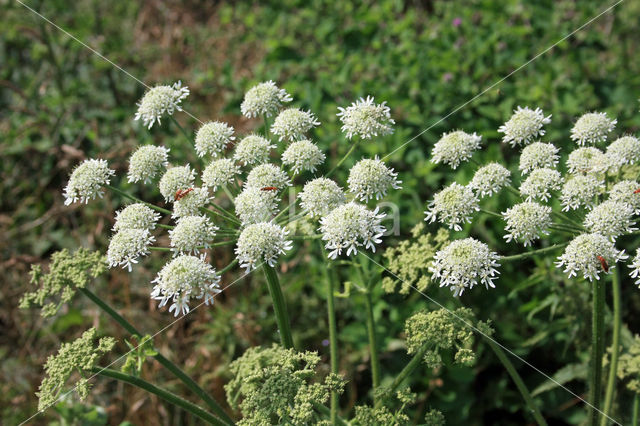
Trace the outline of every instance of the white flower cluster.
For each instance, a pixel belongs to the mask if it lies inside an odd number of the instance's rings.
[[[450,229],[460,231],[465,223],[470,223],[473,216],[476,212],[480,210],[479,204],[479,200],[470,186],[464,186],[454,182],[439,192],[435,194],[433,201],[429,203],[427,212],[425,210],[425,221],[432,223],[437,220],[441,223],[448,225]]]
[[[598,174],[607,172],[613,165],[610,158],[600,150],[594,147],[583,147],[575,150],[570,153],[567,162],[567,167],[570,173],[575,174],[579,173],[588,174]]]
[[[226,146],[236,138],[233,135],[234,129],[226,123],[215,121],[217,122],[208,122],[202,125],[196,134],[195,141],[195,148],[198,156],[202,157],[209,155],[216,157],[224,153]]]
[[[632,165],[638,163],[640,160],[640,141],[638,138],[631,136],[623,136],[611,143],[607,148],[606,154],[611,160],[613,162],[619,166],[626,165]]]
[[[637,249],[635,257],[633,258],[631,263],[628,267],[632,269],[632,272],[630,273],[630,277],[636,279],[635,284],[639,286],[640,289],[640,285],[640,249]]]
[[[169,149],[163,147],[159,147],[151,145],[144,145],[137,149],[131,156],[129,160],[128,179],[130,183],[141,181],[146,184],[151,182],[164,168],[168,166],[168,155]]]
[[[203,188],[194,188],[179,199],[174,202],[172,216],[174,218],[179,218],[185,216],[199,215],[201,209],[207,206],[212,201],[207,187]]]
[[[314,127],[320,125],[314,114],[309,111],[304,111],[297,108],[290,108],[283,111],[276,117],[270,131],[277,136],[278,136],[280,141],[284,140],[289,141],[304,139],[305,133]]]
[[[175,255],[180,254],[197,254],[200,249],[205,248],[209,248],[209,245],[213,240],[219,228],[213,225],[209,218],[202,216],[183,216],[178,219],[177,224],[174,229],[169,231],[170,240],[170,244]]]
[[[511,172],[503,166],[497,163],[490,163],[477,170],[469,185],[478,194],[480,198],[482,198],[496,194],[504,187],[510,185],[511,179]]]
[[[634,214],[640,214],[640,183],[634,180],[623,180],[614,185],[609,192],[609,200],[628,203],[634,210]]]
[[[171,86],[165,85],[156,86],[147,91],[138,104],[138,109],[135,115],[135,120],[141,119],[146,127],[151,128],[156,121],[160,124],[161,118],[165,115],[171,115],[176,111],[182,111],[180,104],[189,94],[188,87],[182,87],[180,80]]]
[[[618,236],[632,232],[636,230],[634,217],[634,209],[629,203],[619,201],[607,200],[596,206],[586,215],[584,222],[585,228],[590,232],[599,234],[609,238],[614,242]]]
[[[243,115],[249,118],[257,117],[264,114],[269,117],[277,113],[284,103],[290,102],[293,98],[283,89],[278,88],[273,81],[268,81],[256,85],[246,92],[243,102],[241,104],[241,111]]]
[[[568,179],[564,184],[561,191],[560,201],[563,207],[563,211],[575,210],[584,207],[590,210],[595,203],[596,198],[604,189],[604,183],[593,175],[577,175]]]
[[[566,248],[563,254],[559,256],[556,265],[560,268],[564,268],[564,272],[568,274],[569,278],[582,274],[584,278],[590,281],[600,280],[600,272],[609,273],[610,269],[614,268],[616,262],[629,258],[624,252],[616,249],[612,242],[605,236],[598,234],[581,234],[572,240]]]
[[[525,180],[521,183],[520,192],[523,196],[526,196],[527,201],[537,200],[548,201],[551,197],[551,192],[554,191],[560,190],[563,183],[563,179],[561,175],[557,170],[546,168],[534,169]]]
[[[558,153],[559,149],[550,143],[535,142],[523,148],[520,158],[519,169],[523,174],[527,174],[535,169],[544,168],[555,168],[558,163],[559,157]]]
[[[455,170],[461,163],[470,159],[475,151],[480,148],[482,138],[475,133],[469,134],[460,130],[443,134],[432,150],[432,157],[431,161],[436,164],[442,163],[447,164]]]
[[[393,133],[393,126],[396,122],[391,118],[390,109],[385,102],[377,104],[372,96],[367,96],[367,98],[361,98],[346,108],[338,107],[339,112],[337,115],[343,123],[342,130],[350,140],[355,134],[363,139],[370,139],[374,137],[387,135]]]
[[[149,245],[153,243],[155,239],[147,229],[139,229],[130,228],[123,229],[114,234],[110,242],[107,253],[107,261],[110,267],[122,266],[130,271],[132,270],[132,264],[136,264],[138,258],[149,254]]]
[[[606,141],[608,135],[615,127],[618,121],[609,119],[606,113],[594,112],[585,114],[578,119],[571,131],[571,139],[579,145],[592,145]]]
[[[376,157],[373,159],[364,159],[355,164],[350,171],[348,179],[349,191],[355,195],[355,197],[364,202],[374,198],[377,200],[385,196],[389,189],[400,189],[399,183],[403,183],[397,179],[397,175],[392,168],[388,168],[384,163]]]
[[[103,186],[109,184],[111,176],[115,174],[114,170],[109,169],[106,160],[87,159],[74,169],[70,176],[69,181],[64,190],[65,205],[69,205],[76,202],[87,203],[90,199],[102,198],[104,194],[103,190]]]
[[[511,118],[503,125],[499,127],[498,132],[504,133],[503,142],[508,143],[513,147],[520,145],[527,144],[532,140],[545,134],[544,125],[551,123],[551,115],[545,117],[543,111],[539,108],[533,110],[528,107],[522,108],[518,106]]]
[[[116,212],[115,223],[112,230],[116,232],[126,229],[141,229],[150,231],[155,229],[156,224],[161,215],[143,203],[135,203],[129,205],[120,211]]]
[[[277,190],[281,190],[292,184],[287,174],[277,166],[272,164],[261,164],[252,169],[247,176],[245,184],[245,188],[255,188],[259,189],[266,188],[277,188]]]
[[[516,241],[521,241],[525,247],[530,245],[535,240],[539,239],[543,236],[549,235],[549,228],[552,223],[551,214],[552,208],[533,202],[528,201],[516,205],[506,210],[502,215],[506,222],[505,230],[507,233],[504,237],[507,242]]]
[[[287,239],[288,231],[276,224],[271,222],[260,222],[248,226],[243,230],[238,239],[235,251],[241,267],[245,268],[247,272],[256,268],[265,262],[270,266],[275,266],[278,257],[292,248],[292,242]]]
[[[258,135],[253,134],[245,137],[237,144],[234,152],[233,159],[239,162],[244,166],[264,163],[268,162],[271,149],[275,148],[277,146],[271,144],[270,140]]]
[[[160,192],[168,203],[176,200],[176,192],[179,190],[184,191],[194,186],[195,176],[195,171],[188,165],[183,166],[173,167],[168,169],[160,180],[159,187]]]
[[[308,140],[303,140],[291,143],[282,155],[282,163],[292,168],[294,174],[297,174],[303,171],[315,172],[317,167],[325,161],[325,155],[315,144]]]
[[[330,179],[321,177],[310,181],[305,185],[303,190],[297,195],[301,202],[301,207],[312,217],[324,216],[334,209],[346,202],[346,197],[344,192],[337,183]]]
[[[235,177],[240,173],[240,168],[230,159],[224,158],[222,159],[214,160],[206,167],[202,173],[202,181],[204,186],[212,188],[215,192],[219,186],[223,186],[234,181]]]
[[[276,193],[273,191],[264,191],[259,188],[247,187],[234,200],[236,214],[240,219],[243,225],[269,221],[277,211],[277,204]]]

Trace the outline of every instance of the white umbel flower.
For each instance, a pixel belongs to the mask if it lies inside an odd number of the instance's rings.
[[[313,113],[296,108],[291,108],[284,110],[276,117],[272,126],[271,127],[271,132],[279,137],[280,142],[282,140],[291,141],[303,139],[306,132],[320,124]]]
[[[297,195],[301,202],[301,207],[308,212],[311,217],[317,217],[327,215],[328,213],[346,202],[346,198],[344,192],[337,183],[330,179],[321,177],[310,181],[306,183],[302,191]]]
[[[182,255],[173,259],[162,268],[151,284],[155,284],[151,293],[151,299],[160,300],[158,307],[161,308],[171,301],[169,312],[173,312],[176,317],[180,314],[185,315],[189,313],[189,304],[192,299],[200,300],[204,298],[205,305],[213,304],[215,296],[222,291],[219,286],[220,277],[212,266],[204,261],[204,258],[187,255]]]
[[[293,98],[283,89],[278,88],[273,81],[267,81],[259,84],[253,87],[246,92],[243,102],[241,104],[241,111],[244,116],[250,118],[261,116],[263,114],[269,117],[277,113],[284,103],[290,102]]]
[[[629,274],[631,278],[636,279],[635,284],[639,286],[640,289],[640,277],[639,279],[640,271],[640,249],[638,249],[635,256],[632,261],[632,262],[629,266],[632,270],[630,274]]]
[[[78,201],[86,204],[89,200],[97,198],[102,198],[104,194],[102,186],[110,184],[110,177],[115,174],[114,170],[109,169],[107,161],[100,159],[89,159],[84,161],[74,169],[70,176],[69,181],[64,190],[65,205],[69,205]]]
[[[363,247],[375,252],[375,245],[381,243],[381,239],[386,229],[381,225],[381,221],[386,215],[378,213],[378,209],[368,210],[365,206],[351,202],[338,207],[320,219],[320,231],[325,242],[325,249],[330,250],[328,257],[335,260],[345,249],[347,257],[358,253],[358,248]]]
[[[205,187],[203,188],[195,188],[178,200],[174,202],[172,216],[174,218],[179,218],[185,216],[192,216],[199,215],[200,209],[207,206],[210,202],[212,198],[209,194],[209,189]]]
[[[603,267],[602,260],[604,260],[606,266],[609,271],[614,268],[617,262],[629,258],[624,252],[624,250],[617,250],[613,243],[606,237],[602,235],[593,233],[594,234],[582,234],[573,239],[565,249],[564,253],[558,257],[557,266],[567,273],[569,278],[581,274],[586,279],[590,281],[599,280],[601,272],[608,273]]]
[[[498,254],[491,251],[487,245],[473,238],[456,240],[447,245],[444,249],[440,250],[434,255],[433,264],[429,269],[433,280],[440,280],[440,287],[449,287],[453,292],[454,297],[460,296],[467,289],[471,289],[477,284],[484,284],[487,289],[495,287],[494,281],[500,272],[495,268],[500,267]]]
[[[549,235],[549,228],[552,223],[551,214],[552,208],[537,203],[528,201],[515,205],[501,214],[506,222],[505,230],[507,233],[504,237],[507,242],[516,241],[522,242],[526,248],[535,240],[539,239],[543,236]]]
[[[171,202],[175,201],[175,196],[177,191],[180,190],[184,191],[194,186],[195,175],[195,171],[191,169],[189,165],[184,165],[186,166],[172,167],[167,170],[159,182],[159,190],[167,202]]]
[[[238,239],[235,251],[241,267],[245,268],[248,272],[258,267],[262,262],[266,262],[270,266],[275,266],[278,257],[292,248],[292,242],[287,239],[288,231],[274,223],[268,222],[262,222],[247,226],[242,232]]]
[[[607,148],[606,155],[615,163],[620,166],[625,165],[632,165],[638,163],[640,160],[640,141],[638,138],[631,136],[623,136],[611,143]]]
[[[213,161],[202,171],[202,181],[204,186],[211,187],[215,192],[219,186],[223,186],[234,181],[235,177],[240,173],[240,168],[230,159],[225,158]]]
[[[364,159],[355,164],[350,171],[348,179],[349,191],[354,194],[356,198],[364,202],[374,198],[377,200],[385,196],[389,189],[400,189],[401,181],[397,179],[397,174],[393,168],[388,168],[377,156],[373,159]]]
[[[361,98],[346,108],[338,107],[339,112],[337,115],[343,123],[342,130],[350,140],[355,134],[364,139],[370,139],[374,137],[387,135],[393,133],[393,126],[396,122],[391,118],[390,109],[385,102],[377,104],[372,96],[367,96],[367,98]]]
[[[147,229],[123,229],[112,236],[107,253],[107,260],[110,267],[122,266],[122,268],[126,268],[131,272],[132,264],[138,263],[138,258],[149,254],[149,245],[153,243],[155,239]]]
[[[617,123],[617,120],[612,120],[608,118],[606,113],[593,112],[582,115],[576,122],[571,131],[571,139],[579,145],[592,145],[606,141],[608,135],[615,127]]]
[[[308,140],[303,140],[291,143],[282,155],[282,163],[285,165],[290,166],[294,174],[297,174],[303,171],[315,172],[317,167],[325,161],[325,155],[315,144]]]
[[[142,203],[135,203],[129,205],[116,213],[115,223],[112,229],[115,232],[126,229],[143,229],[151,231],[156,228],[156,224],[160,217],[160,214],[154,211],[154,210]]]
[[[273,191],[264,191],[259,188],[245,188],[234,200],[236,214],[240,219],[243,225],[269,221],[277,211],[277,204],[276,193]]]
[[[520,192],[523,196],[526,196],[527,201],[537,200],[548,201],[551,196],[551,191],[556,191],[560,189],[563,183],[563,179],[560,173],[554,169],[544,168],[533,170],[527,178],[521,183]]]
[[[461,130],[455,131],[443,134],[434,147],[432,151],[432,157],[431,161],[436,164],[442,163],[447,164],[455,170],[461,163],[470,159],[475,151],[480,148],[482,137],[475,133],[469,134]]]
[[[609,238],[614,242],[618,236],[632,232],[638,229],[634,227],[635,223],[633,219],[634,209],[630,204],[626,202],[608,200],[593,208],[586,216],[584,222],[585,228],[590,232],[597,233]]]
[[[600,150],[594,147],[582,147],[571,152],[567,160],[567,167],[570,173],[575,174],[579,173],[592,174],[606,173],[607,171],[611,170],[614,165],[611,159]]]
[[[179,80],[171,86],[165,85],[156,86],[147,91],[137,105],[138,109],[135,115],[135,120],[142,119],[144,125],[151,128],[156,121],[160,124],[161,118],[166,115],[171,115],[176,111],[182,111],[180,104],[189,94],[188,86],[183,88]]]
[[[509,185],[511,180],[510,181],[511,172],[500,164],[494,162],[486,165],[477,170],[469,185],[482,198],[498,193],[502,188]]]
[[[461,224],[471,223],[472,215],[479,210],[479,200],[470,186],[464,186],[454,182],[439,192],[435,194],[433,201],[430,202],[425,212],[425,221],[432,223],[437,220],[441,223],[448,225],[449,228],[458,231],[462,230]]]
[[[504,133],[503,142],[508,143],[513,147],[520,145],[526,145],[532,140],[545,134],[544,125],[551,122],[551,115],[545,117],[540,107],[533,110],[528,107],[522,108],[518,106],[511,118],[498,129],[499,133]]]
[[[271,149],[275,148],[277,146],[271,144],[270,140],[258,135],[252,134],[242,139],[236,146],[233,157],[237,161],[246,166],[247,165],[260,164],[268,161]]]
[[[520,158],[519,165],[519,169],[524,175],[535,169],[542,168],[554,168],[558,164],[559,156],[558,154],[559,150],[556,146],[550,143],[535,142],[523,148]]]
[[[150,145],[144,145],[137,149],[131,156],[129,160],[128,179],[130,183],[141,181],[145,183],[151,183],[168,164],[168,155],[169,149],[162,147]]]
[[[175,254],[196,254],[202,248],[209,248],[209,245],[213,240],[218,229],[206,216],[185,216],[178,219],[176,227],[169,231],[170,241],[170,245]]]
[[[259,189],[269,187],[274,187],[281,190],[288,186],[291,186],[291,182],[287,174],[278,167],[272,164],[262,164],[253,168],[248,175],[245,183],[245,187],[250,188],[257,188]]]
[[[609,192],[609,200],[614,201],[626,202],[633,208],[636,215],[640,214],[640,183],[634,180],[623,180],[614,185]]]
[[[216,121],[214,122],[208,122],[202,125],[196,133],[195,142],[195,148],[198,156],[202,157],[209,155],[215,158],[222,155],[228,144],[236,138],[233,135],[235,129],[226,123]]]
[[[590,210],[593,206],[595,201],[595,197],[605,190],[604,185],[601,180],[592,175],[576,175],[566,181],[563,186],[561,192],[560,200],[563,207],[563,211],[575,210],[584,207]]]

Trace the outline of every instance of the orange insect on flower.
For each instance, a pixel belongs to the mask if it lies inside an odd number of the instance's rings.
[[[277,191],[278,189],[277,187],[269,186],[261,188],[262,191]]]
[[[606,274],[607,273],[609,272],[609,267],[607,262],[606,261],[603,256],[598,255],[597,257],[601,264],[602,268]]]
[[[640,193],[640,188],[638,189],[637,189],[632,193],[636,194]]]
[[[193,188],[189,188],[185,190],[178,189],[175,194],[175,200],[178,201],[188,194],[189,193],[195,189]]]

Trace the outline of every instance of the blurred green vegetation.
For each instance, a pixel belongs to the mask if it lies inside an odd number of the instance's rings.
[[[554,117],[545,138],[566,149],[571,122],[585,111],[602,110],[618,118],[618,129],[634,134],[640,126],[637,101],[640,91],[637,33],[640,3],[626,1],[472,102],[465,103],[604,10],[610,3],[598,1],[437,0],[348,2],[287,0],[258,2],[149,1],[143,2],[80,0],[71,4],[61,0],[27,3],[149,85],[181,80],[193,91],[185,107],[198,118],[227,120],[243,135],[259,124],[239,116],[243,92],[256,82],[273,79],[293,95],[295,104],[315,111],[323,125],[312,135],[333,161],[346,151],[335,109],[369,93],[390,106],[397,125],[395,134],[360,146],[345,166],[364,156],[385,155],[435,123],[439,123],[388,159],[403,181],[404,189],[390,195],[401,211],[401,236],[385,239],[385,245],[406,237],[414,224],[423,219],[424,204],[445,181],[469,182],[473,169],[467,166],[453,172],[428,162],[431,147],[443,132],[458,128],[482,134],[486,147],[477,159],[514,161],[515,152],[498,143],[497,129],[517,105],[539,107]],[[167,121],[150,132],[132,121],[136,103],[145,88],[13,1],[1,0],[0,73],[0,243],[0,351],[2,355],[0,404],[5,425],[17,423],[36,411],[35,394],[46,356],[92,322],[120,337],[120,331],[81,298],[51,322],[43,322],[37,312],[18,312],[16,303],[26,287],[29,264],[44,262],[53,251],[67,247],[106,248],[114,211],[125,201],[113,194],[83,207],[64,207],[61,193],[70,169],[84,157],[104,157],[123,177],[128,154],[139,144],[153,142],[168,145],[175,164],[195,159],[180,133]],[[588,293],[583,283],[567,282],[548,258],[503,268],[497,290],[469,292],[461,300],[482,319],[493,319],[497,340],[550,375],[569,364],[567,385],[578,394],[585,392],[579,369],[588,351]],[[191,373],[221,402],[227,364],[249,347],[274,341],[276,328],[263,278],[257,274],[230,288],[213,309],[200,309],[155,339],[157,347]],[[411,386],[419,395],[414,417],[431,407],[441,409],[451,424],[521,424],[529,419],[519,394],[494,355],[483,346],[477,367],[452,367],[416,375]],[[323,264],[310,246],[303,246],[284,263],[283,283],[294,323],[293,330],[302,347],[328,357],[322,277]],[[191,424],[194,420],[151,397],[113,383],[96,383],[91,408],[81,409],[63,405],[34,420],[40,424],[55,419],[62,424],[75,412],[90,416],[93,422],[148,424]],[[367,401],[370,382],[362,295],[337,300],[342,370],[349,382],[340,404],[346,409]],[[148,301],[149,281],[163,261],[154,255],[131,275],[116,270],[95,289],[145,332],[153,332],[173,320]],[[408,361],[401,337],[405,317],[431,305],[419,295],[384,295],[379,288],[375,309],[383,351],[381,360],[386,381]],[[585,408],[565,391],[554,388],[540,394],[544,414],[558,425],[580,422]],[[482,216],[474,227],[484,241],[502,254],[515,251],[501,239],[502,223]],[[623,278],[623,319],[631,331],[640,332],[640,320],[631,314],[640,307],[640,297]],[[514,361],[530,388],[549,384],[540,374]],[[186,393],[150,362],[143,372],[169,388]],[[428,295],[453,307],[449,291],[429,287]],[[150,201],[160,201],[158,194],[117,181]],[[486,207],[499,212],[508,205],[509,197],[492,199]],[[225,266],[233,256],[231,251],[219,250],[216,261]],[[196,122],[182,113],[176,117],[187,127],[196,130]],[[335,176],[344,182],[348,166]]]

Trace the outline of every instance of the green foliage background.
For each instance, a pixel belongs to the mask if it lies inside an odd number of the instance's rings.
[[[515,152],[498,143],[497,129],[517,105],[539,107],[554,117],[545,138],[568,150],[568,132],[577,115],[598,109],[618,118],[618,128],[634,134],[639,128],[640,69],[637,31],[640,3],[628,0],[452,115],[448,114],[608,7],[610,2],[568,0],[524,2],[514,0],[313,2],[289,0],[257,2],[152,1],[146,2],[83,0],[72,2],[55,0],[27,3],[149,85],[182,79],[193,91],[186,108],[200,119],[225,119],[244,134],[258,125],[239,116],[243,92],[256,82],[273,79],[293,95],[296,105],[315,111],[323,125],[313,135],[333,162],[345,151],[346,143],[340,135],[335,109],[369,93],[389,104],[397,124],[395,135],[361,145],[350,164],[362,156],[385,155],[434,123],[439,123],[389,158],[405,188],[390,195],[401,211],[401,236],[386,238],[385,245],[407,237],[434,191],[454,178],[465,184],[472,177],[472,167],[453,171],[429,163],[429,151],[442,132],[459,128],[481,134],[486,144],[478,159],[515,162]],[[81,208],[64,206],[61,193],[70,169],[85,157],[102,156],[123,176],[128,154],[139,144],[152,141],[170,146],[174,163],[195,159],[179,133],[167,123],[149,132],[133,121],[135,103],[145,91],[142,86],[13,1],[1,0],[0,59],[0,308],[0,405],[5,424],[15,424],[36,411],[36,391],[45,357],[93,322],[111,330],[112,324],[82,300],[48,323],[35,312],[18,312],[16,303],[26,287],[29,264],[44,262],[54,250],[82,246],[105,250],[114,212],[124,201],[112,194]],[[566,281],[548,258],[503,269],[496,291],[477,290],[462,299],[482,319],[494,319],[497,340],[550,375],[563,368],[568,378],[581,377],[588,347],[588,294],[586,284]],[[156,345],[190,372],[221,401],[227,364],[250,346],[274,342],[276,329],[263,279],[256,275],[231,288],[213,309],[200,309],[156,339]],[[442,410],[450,424],[523,423],[527,418],[520,396],[493,354],[481,345],[481,359],[473,369],[457,367],[416,376],[412,387],[421,395],[414,416],[431,406]],[[322,264],[305,245],[284,263],[283,284],[299,342],[327,358],[324,298],[322,294]],[[185,415],[133,390],[99,382],[93,395],[94,412],[64,402],[55,410],[64,418],[86,416],[86,422],[181,424],[194,422]],[[148,301],[149,282],[163,260],[154,256],[131,275],[116,270],[95,289],[147,333],[153,332],[173,320]],[[367,401],[369,375],[362,304],[357,295],[338,300],[342,369],[350,382],[341,402],[346,409]],[[384,352],[381,361],[388,380],[409,360],[400,338],[405,317],[430,305],[420,295],[383,295],[380,289],[375,310]],[[546,417],[571,425],[581,420],[584,408],[566,392],[554,388],[540,394]],[[477,235],[500,253],[513,253],[515,248],[502,242],[502,223],[484,217],[473,226]],[[640,294],[627,276],[623,280],[625,336],[640,329],[636,312],[640,307]],[[530,388],[549,385],[541,375],[514,360]],[[149,363],[146,374],[180,393],[177,383],[165,381],[158,367]],[[432,287],[428,295],[452,307],[450,292]],[[509,199],[496,198],[492,210],[503,211]],[[197,124],[184,114],[177,116],[184,125],[195,130]],[[566,382],[577,394],[585,391],[580,380]],[[232,251],[218,251],[220,265],[232,259]],[[59,417],[52,410],[35,421],[44,423]],[[145,199],[160,201],[157,193],[144,193]],[[346,179],[347,166],[336,177]]]

